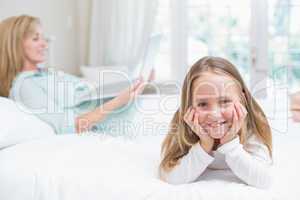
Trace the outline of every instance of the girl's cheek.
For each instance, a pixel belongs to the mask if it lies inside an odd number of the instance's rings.
[[[233,104],[229,106],[225,108],[224,108],[222,112],[225,119],[228,120],[232,120],[233,116],[233,112],[235,108],[234,109],[234,104]]]

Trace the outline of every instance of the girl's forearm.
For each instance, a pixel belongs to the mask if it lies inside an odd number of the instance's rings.
[[[221,146],[217,151],[225,155],[226,162],[231,169],[235,175],[248,184],[260,188],[268,188],[271,183],[271,174],[270,170],[271,164],[271,160],[263,160],[260,156],[253,154],[253,155],[246,151],[240,143],[238,137],[231,142]],[[265,152],[260,149],[255,149],[260,153],[264,154],[269,152]]]
[[[180,159],[178,164],[170,171],[166,172],[165,171],[161,171],[161,179],[171,184],[184,184],[192,182],[196,180],[214,160],[214,157],[213,157],[207,153],[205,151],[200,144],[196,143],[196,144],[192,146],[188,154],[187,154]]]

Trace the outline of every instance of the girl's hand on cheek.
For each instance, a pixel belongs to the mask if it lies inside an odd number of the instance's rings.
[[[222,113],[225,119],[231,121],[232,121],[233,117],[233,113],[235,112],[233,112],[235,109],[235,103],[230,103],[230,105],[225,108],[224,108]]]
[[[232,123],[231,127],[228,132],[227,132],[223,138],[221,138],[220,143],[221,145],[227,143],[231,141],[235,138],[238,137],[238,134],[237,134],[241,128],[247,115],[247,111],[243,105],[241,103],[237,102],[238,103],[234,103],[234,108],[232,111]]]
[[[208,153],[209,153],[212,151],[214,144],[214,139],[210,137],[206,131],[202,128],[199,122],[199,120],[200,116],[202,115],[193,108],[189,108],[185,114],[184,117],[184,121],[199,138],[200,140],[200,144],[204,150]]]

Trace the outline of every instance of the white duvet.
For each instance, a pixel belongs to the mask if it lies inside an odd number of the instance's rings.
[[[157,169],[159,162],[160,145],[164,135],[159,132],[155,134],[141,134],[134,139],[127,139],[123,137],[116,138],[100,135],[93,135],[85,136],[71,135],[55,136],[29,141],[4,149],[0,151],[0,200],[103,200],[153,200],[179,199],[190,200],[251,200],[255,199],[268,200],[295,200],[300,199],[299,185],[300,175],[300,159],[299,152],[300,133],[296,132],[300,126],[295,125],[289,127],[288,133],[281,133],[274,131],[274,162],[273,173],[274,178],[272,187],[268,190],[263,190],[245,185],[229,171],[220,170],[212,171],[206,171],[197,183],[175,186],[164,183],[157,178]]]
[[[273,187],[268,191],[262,190],[247,186],[240,181],[229,171],[207,171],[199,181],[192,184],[173,186],[164,183],[157,179],[157,168],[159,161],[159,148],[161,137],[149,136],[147,140],[141,139],[132,141],[121,139],[97,136],[82,136],[71,135],[67,136],[57,136],[20,144],[0,151],[0,200],[69,200],[84,199],[88,200],[105,199],[126,199],[130,200],[137,199],[143,200],[148,199],[196,199],[201,200],[226,199],[230,200],[237,199],[261,199],[265,200],[278,199],[299,199],[299,159],[296,149],[298,141],[292,140],[283,145],[278,144],[283,141],[281,136],[275,138],[278,150],[275,156]]]

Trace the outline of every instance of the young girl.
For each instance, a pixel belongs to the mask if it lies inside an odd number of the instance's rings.
[[[272,163],[272,138],[270,128],[265,115],[260,107],[251,95],[235,66],[224,59],[216,57],[204,57],[194,64],[185,78],[182,90],[181,99],[181,105],[175,114],[172,120],[169,132],[162,145],[162,160],[160,166],[160,178],[165,181],[172,184],[179,184],[188,183],[196,180],[207,168],[214,169],[223,169],[230,168],[235,175],[247,184],[261,188],[265,188],[269,187],[271,180],[270,172],[269,168]]]

